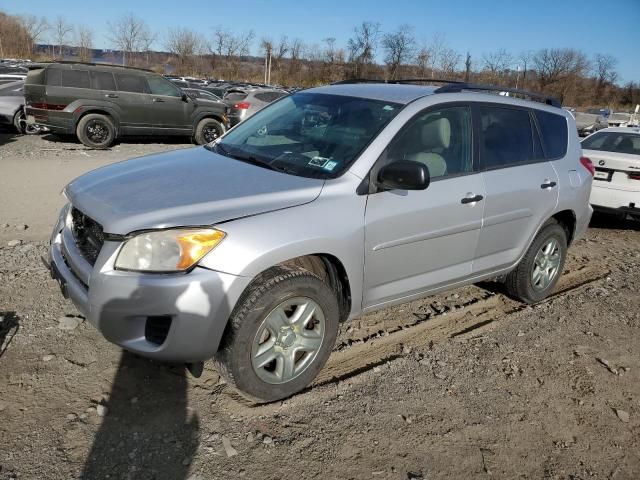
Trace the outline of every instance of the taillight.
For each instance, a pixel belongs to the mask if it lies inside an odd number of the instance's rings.
[[[592,176],[596,175],[595,174],[595,168],[592,162],[589,158],[585,157],[581,157],[580,159],[580,163],[587,169]]]
[[[35,109],[50,110],[55,110],[60,111],[65,109],[66,105],[55,104],[41,103],[31,103],[30,107]]]
[[[245,110],[250,108],[250,103],[246,102],[240,102],[235,104],[234,103],[234,108]]]
[[[640,173],[629,173],[628,175],[630,180],[640,180]]]

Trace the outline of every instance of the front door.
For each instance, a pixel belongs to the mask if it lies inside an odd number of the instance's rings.
[[[374,177],[380,167],[397,160],[411,160],[424,163],[430,171],[431,183],[427,190],[417,191],[391,190],[372,193],[368,197],[365,216],[365,260],[363,306],[365,308],[405,298],[469,276],[482,222],[485,191],[481,175],[475,171],[473,158],[471,110],[468,105],[453,104],[425,110],[408,122],[382,155],[372,172]]]
[[[181,91],[177,87],[167,80],[159,76],[149,76],[147,79],[150,89],[153,114],[153,122],[154,134],[191,134],[193,127],[191,120],[191,114],[195,109],[195,101],[189,98],[185,101]]]

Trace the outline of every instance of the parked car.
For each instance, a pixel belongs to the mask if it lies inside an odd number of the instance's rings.
[[[234,88],[227,91],[222,99],[229,107],[229,118],[231,126],[235,125],[248,118],[272,102],[289,94],[281,90],[262,88],[244,89]]]
[[[615,112],[610,114],[608,118],[608,127],[635,127],[639,126],[635,115],[631,113]]]
[[[25,134],[33,134],[39,131],[35,126],[27,124],[24,108],[25,101],[24,96],[24,81],[14,81],[12,82],[0,85],[0,124],[13,127],[18,133]]]
[[[340,323],[364,313],[486,279],[503,279],[508,293],[526,303],[535,303],[550,295],[562,271],[568,246],[583,234],[593,213],[588,202],[594,166],[582,155],[573,117],[556,106],[466,90],[463,83],[438,88],[413,85],[358,83],[326,86],[302,91],[273,103],[230,130],[223,138],[204,147],[152,155],[100,168],[69,183],[64,192],[68,200],[52,233],[50,252],[52,273],[80,311],[108,340],[138,354],[165,361],[186,362],[197,375],[204,360],[214,357],[219,372],[245,395],[257,401],[275,401],[299,391],[311,382],[331,354]]]
[[[599,114],[580,112],[575,111],[571,113],[575,119],[577,130],[580,137],[585,136],[608,127],[608,123],[606,118]]]
[[[590,199],[593,208],[608,213],[614,214],[623,218],[628,216],[633,218],[640,219],[640,128],[621,127],[604,129],[585,138],[582,142],[583,153],[592,159],[596,170]]]
[[[80,141],[91,148],[108,148],[119,136],[134,135],[155,135],[159,136],[178,135],[192,136],[198,144],[205,144],[221,136],[228,129],[227,107],[219,102],[203,101],[191,98],[162,76],[147,70],[112,65],[67,62],[46,64],[30,70],[25,85],[27,123],[44,125],[55,133],[76,134]]]

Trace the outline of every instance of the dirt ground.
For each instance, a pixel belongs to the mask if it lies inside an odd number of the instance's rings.
[[[433,479],[437,478],[552,479],[639,479],[640,471],[640,224],[595,216],[586,238],[574,244],[555,296],[533,307],[526,307],[506,297],[497,283],[471,286],[368,315],[343,326],[330,362],[311,388],[283,402],[260,406],[250,405],[222,381],[210,364],[200,379],[191,378],[182,367],[155,363],[125,353],[105,341],[62,296],[41,262],[51,225],[63,200],[58,194],[67,181],[87,170],[122,159],[168,149],[188,147],[189,143],[123,143],[106,152],[90,151],[76,143],[37,137],[17,137],[0,133],[0,479],[168,479],[172,480],[253,479]]]

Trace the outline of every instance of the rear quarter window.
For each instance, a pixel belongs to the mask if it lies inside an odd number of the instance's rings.
[[[51,86],[60,86],[61,84],[61,71],[57,69],[49,68],[50,69],[46,69],[46,85]]]
[[[61,84],[63,87],[82,88],[90,88],[89,72],[82,70],[61,70]]]
[[[546,159],[557,159],[566,156],[568,140],[568,130],[566,118],[563,116],[543,111],[536,110],[535,113],[539,128]]]

